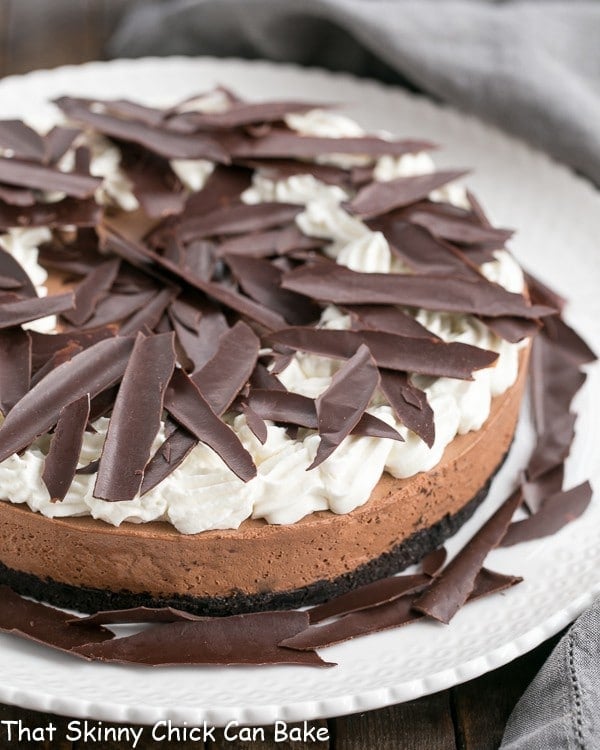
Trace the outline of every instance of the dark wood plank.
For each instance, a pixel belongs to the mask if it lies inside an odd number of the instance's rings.
[[[508,664],[478,678],[452,689],[451,693],[452,707],[456,730],[459,750],[494,750],[499,747],[508,718],[514,707],[543,664],[562,635],[564,631],[523,656]]]
[[[450,709],[450,691],[446,691],[403,704],[375,711],[333,719],[333,749],[338,750],[416,750],[456,750],[455,732]]]
[[[254,750],[269,750],[276,748],[283,750],[327,750],[331,747],[330,742],[330,730],[326,721],[322,720],[317,720],[308,722],[292,723],[280,722],[275,726],[252,727],[239,727],[232,725],[224,729],[216,730],[216,742],[207,742],[207,750]]]
[[[0,60],[0,75],[17,74],[40,68],[49,68],[66,64],[76,64],[103,57],[105,46],[125,12],[135,4],[133,0],[54,0],[0,0],[0,41],[2,45]]]

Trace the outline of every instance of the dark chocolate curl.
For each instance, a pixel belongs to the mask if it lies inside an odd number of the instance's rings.
[[[502,541],[500,546],[511,546],[522,542],[540,538],[556,533],[567,524],[581,516],[588,506],[592,498],[592,490],[590,485],[587,481],[569,490],[560,491],[546,498],[537,512],[528,518],[514,522],[509,526],[506,534]]]
[[[69,97],[62,97],[54,102],[71,120],[90,126],[110,137],[136,143],[154,153],[167,158],[200,159],[207,159],[221,163],[229,163],[229,155],[215,139],[204,135],[185,135],[162,129],[150,127],[142,122],[130,121],[91,111],[82,100]]]
[[[74,618],[68,621],[71,625],[79,626],[115,624],[158,623],[163,623],[185,621],[195,621],[203,618],[185,611],[168,607],[152,607],[141,606],[127,609],[100,611],[88,616]]]
[[[386,155],[400,155],[432,149],[434,145],[430,142],[405,140],[385,140],[374,136],[352,137],[333,139],[326,137],[304,136],[285,129],[274,129],[260,138],[234,137],[229,145],[231,155],[234,160],[264,158],[274,159],[307,158],[332,154],[332,146],[337,154],[357,154],[375,157]]]
[[[399,421],[416,434],[431,448],[435,439],[435,425],[433,411],[427,400],[425,393],[411,384],[406,373],[396,372],[382,368],[380,371],[382,391]]]
[[[511,315],[528,318],[535,318],[552,313],[554,309],[539,305],[529,305],[523,296],[511,292],[482,278],[468,279],[463,277],[414,274],[363,273],[354,271],[336,264],[314,264],[302,266],[284,275],[282,282],[283,287],[316,299],[343,305],[352,304],[386,304],[411,306],[438,311],[469,313],[491,316]]]
[[[320,441],[316,455],[308,470],[315,468],[331,455],[357,424],[364,412],[379,382],[379,374],[374,360],[367,346],[361,344],[354,355],[335,373],[329,386],[316,400],[316,408]]]
[[[0,120],[0,148],[12,152],[12,156],[20,159],[24,159],[36,162],[41,162],[44,158],[45,150],[44,145],[44,141],[38,133],[20,120]]]
[[[54,369],[26,394],[9,413],[0,429],[0,462],[31,444],[35,439],[47,431],[57,423],[60,412],[63,407],[87,393],[92,398],[121,379],[133,346],[133,340],[125,337],[102,341],[86,349],[69,361]]]
[[[320,307],[304,296],[281,288],[282,271],[266,260],[256,258],[235,256],[226,256],[226,261],[239,283],[244,292],[254,299],[280,315],[291,325],[301,325],[310,323],[318,320],[320,313]]]
[[[48,490],[52,501],[62,501],[68,492],[75,475],[83,441],[83,437],[90,413],[90,403],[89,394],[85,394],[64,407],[60,412],[56,428],[52,436],[50,448],[45,460],[42,478]]]
[[[44,226],[50,228],[69,226],[86,227],[92,227],[97,224],[102,213],[102,207],[93,199],[83,200],[67,197],[60,201],[52,203],[37,203],[32,206],[13,206],[0,203],[0,230],[4,230],[17,227],[35,227]]]
[[[60,191],[71,197],[81,199],[90,198],[103,181],[99,178],[80,174],[63,172],[55,168],[16,159],[0,157],[0,182],[22,187],[47,191]]]
[[[6,302],[0,305],[0,329],[9,328],[13,326],[32,321],[50,315],[58,314],[74,308],[74,297],[72,291],[67,293],[39,298],[38,297],[21,300]]]
[[[91,317],[99,300],[108,292],[116,277],[121,263],[119,258],[108,260],[91,270],[88,274],[74,289],[74,309],[63,313],[63,317],[76,326],[81,326]]]
[[[93,496],[111,501],[132,500],[139,493],[142,483],[144,470],[150,458],[152,445],[160,426],[165,392],[175,366],[174,335],[166,333],[147,337],[138,333],[115,403],[102,453]]]
[[[279,330],[269,335],[269,340],[277,344],[330,357],[346,359],[352,356],[361,344],[366,344],[379,367],[434,376],[443,376],[464,379],[472,379],[472,372],[493,365],[498,358],[496,353],[458,342],[447,343],[440,341],[400,336],[388,333],[368,330],[358,331],[334,330],[297,327]]]
[[[256,476],[256,468],[248,451],[244,448],[236,434],[216,415],[195,384],[181,369],[176,368],[165,396],[165,407],[173,417],[178,422],[198,439],[211,447],[237,476],[245,482]]]
[[[286,114],[296,112],[304,112],[324,106],[324,104],[283,100],[279,101],[243,102],[232,103],[225,111],[217,112],[187,111],[169,118],[168,123],[169,127],[190,132],[197,130],[205,130],[232,129],[262,123],[269,123],[282,120]]]
[[[3,277],[15,280],[19,285],[19,295],[26,297],[37,297],[37,292],[27,273],[13,256],[0,245],[0,273]]]
[[[256,364],[260,347],[260,341],[249,326],[242,321],[238,321],[235,326],[221,336],[216,353],[203,367],[192,375],[191,379],[199,389],[214,412],[219,416],[224,413],[249,379]]]
[[[83,331],[72,331],[49,334],[33,331],[29,332],[32,342],[32,366],[34,370],[38,370],[58,352],[68,347],[70,343],[78,344],[83,349],[88,348],[101,341],[115,336],[117,332],[116,326],[102,326],[97,328],[90,328]]]
[[[522,501],[521,493],[518,489],[500,507],[447,566],[439,576],[433,580],[432,584],[414,603],[414,609],[447,624],[466,601],[473,590],[477,576],[488,553],[500,544],[509,526],[512,516]]]
[[[433,191],[465,175],[467,172],[463,170],[454,170],[450,171],[443,171],[405,177],[401,177],[388,181],[374,181],[359,190],[356,196],[349,202],[348,207],[352,213],[364,219],[382,215],[397,208],[406,206],[426,197]]]
[[[306,612],[286,611],[273,612],[265,612],[158,625],[134,635],[116,639],[105,646],[93,643],[76,648],[77,653],[85,658],[110,662],[156,666],[181,665],[233,665],[292,664],[310,666],[333,666],[323,661],[316,653],[301,653],[279,647],[278,643],[302,631],[309,624]]]
[[[254,205],[240,203],[223,208],[217,208],[209,213],[183,220],[177,228],[177,234],[184,243],[196,239],[219,235],[236,235],[264,230],[288,224],[301,212],[302,206],[277,202],[273,203],[265,202]]]
[[[30,334],[17,326],[0,331],[0,410],[4,416],[12,409],[29,390],[31,377],[32,347]]]
[[[74,628],[69,623],[73,616],[61,610],[25,599],[6,586],[0,586],[0,630],[52,648],[71,653],[73,648],[87,644],[98,643],[112,639],[114,635],[108,630],[95,624]]]

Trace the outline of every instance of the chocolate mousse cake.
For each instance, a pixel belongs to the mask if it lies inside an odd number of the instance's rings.
[[[58,99],[56,124],[44,130],[15,120],[0,122],[0,491],[0,581],[23,595],[83,611],[166,605],[198,614],[223,615],[314,604],[403,570],[437,548],[464,523],[483,499],[511,444],[524,389],[531,341],[542,318],[556,312],[553,299],[532,299],[520,268],[504,245],[512,232],[492,226],[475,198],[457,182],[465,172],[435,170],[428,142],[367,134],[341,114],[307,101],[244,102],[227,90],[218,90],[160,109],[124,100]]]

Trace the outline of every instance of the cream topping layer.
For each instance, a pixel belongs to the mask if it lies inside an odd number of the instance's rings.
[[[21,455],[14,454],[0,465],[0,484],[4,500],[24,504],[48,517],[90,515],[114,525],[166,520],[184,535],[212,529],[237,528],[246,517],[263,518],[271,524],[290,524],[319,509],[345,514],[365,503],[385,470],[399,479],[430,470],[439,462],[446,446],[456,435],[480,429],[488,417],[492,398],[506,391],[517,380],[519,345],[510,344],[492,334],[481,322],[470,316],[418,311],[416,319],[446,341],[459,341],[499,352],[496,366],[476,372],[473,381],[416,377],[413,381],[425,390],[434,413],[436,437],[432,448],[398,422],[381,393],[376,393],[368,411],[396,428],[406,441],[349,436],[323,464],[308,472],[320,439],[314,431],[300,430],[296,439],[291,439],[285,429],[267,422],[267,440],[262,446],[239,415],[227,420],[255,461],[258,476],[244,485],[209,447],[199,443],[179,467],[153,490],[129,502],[109,502],[93,497],[96,474],[78,474],[63,502],[53,503],[41,478],[49,437],[43,436]],[[340,264],[362,272],[404,273],[408,270],[392,255],[384,236],[349,214],[339,205],[349,197],[342,188],[323,184],[310,175],[299,175],[275,182],[258,172],[243,198],[246,202],[281,201],[305,206],[296,221],[304,232],[330,240],[326,252]],[[326,389],[341,362],[323,357],[298,353],[279,377],[288,390],[315,398]],[[134,210],[138,204],[120,170],[118,150],[101,137],[93,146],[92,173],[105,178],[98,199],[115,201],[125,210]],[[42,294],[46,273],[37,262],[37,245],[48,238],[47,230],[14,230],[0,238],[1,245],[18,258]],[[364,133],[357,124],[342,115],[316,110],[305,114],[287,116],[288,125],[302,133],[330,137],[355,136]],[[427,153],[380,158],[375,165],[375,178],[381,181],[433,171],[434,165]],[[523,273],[508,251],[497,251],[496,260],[481,267],[487,278],[514,292],[523,291]],[[214,165],[203,160],[181,160],[171,164],[189,190],[201,190]],[[94,423],[96,432],[86,432],[78,466],[83,467],[100,456],[109,421],[103,417]],[[350,320],[333,305],[323,311],[319,325],[328,328],[347,328]],[[466,206],[465,190],[453,183],[429,197]],[[334,154],[326,161],[344,166],[360,163],[363,158]],[[35,321],[37,330],[47,330],[55,321]],[[165,439],[162,429],[155,441],[155,449]]]

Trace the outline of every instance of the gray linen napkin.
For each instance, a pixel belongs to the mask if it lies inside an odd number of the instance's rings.
[[[175,0],[171,2],[145,1],[126,19],[110,42],[109,53],[113,56],[137,57],[148,54],[176,54],[259,57],[339,69],[405,84],[460,107],[530,141],[600,184],[600,2],[533,0],[494,2],[490,0]]]
[[[110,42],[109,55],[127,57],[176,54],[257,57],[337,69],[399,83],[476,114],[532,142],[600,184],[600,2],[535,0],[495,2],[486,0],[175,0],[168,2],[144,2],[127,17]],[[507,725],[502,750],[592,750],[600,747],[600,601],[577,621],[561,641],[516,707]]]

